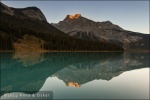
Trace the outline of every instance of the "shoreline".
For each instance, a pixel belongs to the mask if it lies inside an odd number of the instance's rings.
[[[30,51],[31,54],[31,52],[40,52],[38,53],[43,52],[150,52],[150,51],[146,50],[134,50],[120,51],[97,51],[83,50],[38,50],[40,51],[36,50],[38,51]],[[29,52],[29,51],[21,51],[9,50],[0,50],[0,52]]]

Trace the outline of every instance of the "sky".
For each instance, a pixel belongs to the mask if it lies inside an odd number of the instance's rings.
[[[70,15],[78,13],[82,15],[82,16],[92,20],[101,22],[102,21],[106,21],[108,20],[117,25],[118,25],[123,28],[123,29],[132,31],[137,32],[145,33],[149,34],[149,0],[145,1],[127,1],[129,0],[123,1],[79,1],[80,0],[74,1],[37,1],[33,0],[29,1],[16,1],[12,0],[6,1],[2,0],[1,2],[7,5],[8,6],[18,8],[22,8],[31,6],[35,6],[41,9],[46,18],[49,23],[58,23],[58,22],[63,20],[66,16],[66,15]]]

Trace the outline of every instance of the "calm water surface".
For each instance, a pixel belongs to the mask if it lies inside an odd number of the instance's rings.
[[[12,53],[4,52],[0,53],[1,59],[1,63],[0,61],[1,67],[1,98],[2,100],[5,94],[17,93],[32,94],[37,93],[40,91],[53,91],[53,99],[149,99],[149,66],[150,68],[149,61],[149,53],[117,53],[113,52],[93,53]]]

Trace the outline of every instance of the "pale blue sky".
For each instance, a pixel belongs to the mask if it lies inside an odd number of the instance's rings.
[[[133,31],[138,32],[145,33],[149,33],[149,1],[41,1],[13,1],[9,0],[11,1],[3,1],[1,2],[9,6],[18,8],[22,8],[30,6],[35,6],[41,9],[44,14],[46,17],[49,23],[56,23],[62,20],[67,16],[65,15],[79,13],[83,16],[93,20],[96,21],[104,21],[109,20],[115,24],[116,24],[120,26],[124,29]]]

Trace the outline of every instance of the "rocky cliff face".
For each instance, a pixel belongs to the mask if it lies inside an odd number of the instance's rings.
[[[46,21],[46,18],[39,8],[35,7],[20,8],[18,9],[19,8],[15,8],[9,7],[1,3],[0,2],[1,10],[1,11],[13,16],[15,16],[21,18],[29,18],[33,20]]]
[[[77,14],[73,15],[67,15],[65,19],[56,24],[54,24],[52,25],[69,35],[72,36],[83,39],[85,39],[97,41],[104,41],[112,43],[113,42],[123,47],[125,48],[123,49],[149,49],[148,43],[149,45],[148,39],[149,41],[149,35],[147,35],[140,33],[128,31],[123,29],[117,25],[116,25],[109,21],[100,22],[96,22],[81,16],[81,14]]]
[[[0,5],[1,11],[6,13],[10,15],[14,15],[14,11],[9,7],[5,5],[0,2]]]

